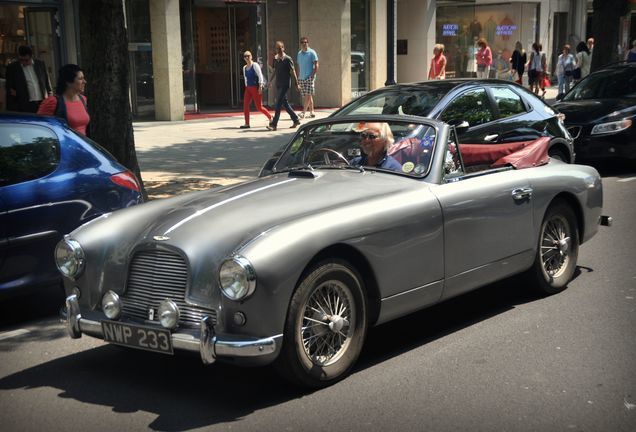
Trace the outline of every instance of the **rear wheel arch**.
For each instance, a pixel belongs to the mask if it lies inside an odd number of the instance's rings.
[[[579,243],[583,237],[584,239],[584,221],[583,210],[579,202],[574,195],[569,193],[563,192],[553,198],[549,205],[546,209],[557,204],[559,202],[563,202],[571,208],[574,213],[576,220],[576,226],[578,233]]]

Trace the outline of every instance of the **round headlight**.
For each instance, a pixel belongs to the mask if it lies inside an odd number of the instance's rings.
[[[222,292],[227,297],[232,300],[241,300],[249,296],[254,292],[256,285],[256,277],[255,272],[250,262],[245,258],[241,256],[236,256],[223,262],[220,267],[219,272],[219,281]]]
[[[117,319],[121,312],[121,301],[119,297],[116,293],[112,291],[108,291],[102,298],[102,310],[106,316],[110,319]]]
[[[84,267],[85,258],[84,253],[79,243],[75,240],[69,238],[65,238],[58,243],[55,249],[55,259],[57,267],[63,275],[72,279],[80,275]]]
[[[160,324],[164,327],[169,329],[173,329],[177,327],[179,320],[180,313],[178,307],[172,300],[167,299],[162,301],[158,309],[158,313]]]

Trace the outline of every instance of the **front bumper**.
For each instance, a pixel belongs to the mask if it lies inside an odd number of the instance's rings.
[[[590,136],[588,130],[583,130],[575,141],[575,148],[577,155],[580,159],[598,159],[611,158],[636,159],[636,131],[631,128],[627,130],[616,134]]]
[[[175,349],[200,353],[203,364],[213,364],[218,357],[239,358],[253,358],[273,354],[276,350],[276,340],[283,335],[256,339],[243,338],[239,339],[218,336],[215,332],[212,321],[208,316],[201,319],[199,331],[176,331],[171,334],[172,344]],[[82,334],[86,334],[103,339],[102,323],[98,320],[82,317],[77,296],[72,294],[66,298],[66,310],[63,317],[70,338],[80,338]]]

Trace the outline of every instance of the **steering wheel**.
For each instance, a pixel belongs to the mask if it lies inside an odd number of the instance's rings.
[[[337,158],[336,162],[342,162],[347,165],[350,165],[349,161],[340,153],[338,151],[328,148],[319,148],[312,151],[308,156],[308,162],[312,162],[313,156],[322,153],[324,163],[330,165],[335,163],[330,159],[330,154],[335,156]]]

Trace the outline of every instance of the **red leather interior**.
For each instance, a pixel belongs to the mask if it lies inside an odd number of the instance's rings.
[[[494,168],[507,165],[511,165],[517,169],[524,168],[546,164],[549,160],[548,149],[550,141],[550,137],[541,137],[532,141],[518,142],[499,144],[460,144],[459,147],[465,166],[478,165],[489,165]]]

